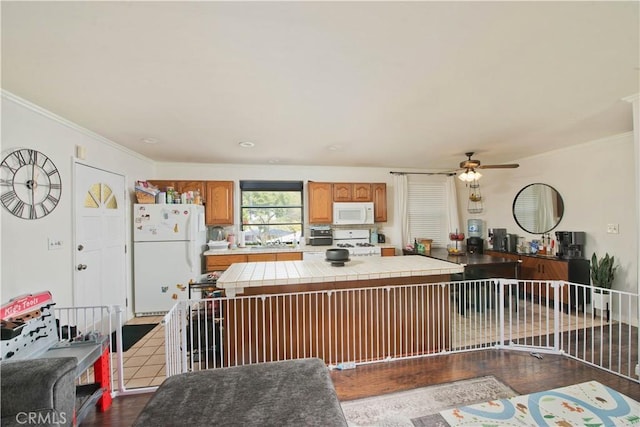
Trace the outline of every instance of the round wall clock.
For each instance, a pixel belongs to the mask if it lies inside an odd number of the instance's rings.
[[[60,201],[62,186],[60,174],[56,166],[44,153],[31,149],[18,149],[6,156],[0,164],[0,173],[1,177],[0,186],[0,203],[14,216],[24,219],[36,219],[44,217],[53,211]]]

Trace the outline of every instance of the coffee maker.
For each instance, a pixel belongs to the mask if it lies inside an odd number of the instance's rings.
[[[586,238],[586,232],[557,231],[555,234],[559,244],[558,251],[558,256],[564,259],[580,259],[584,258],[584,246]]]
[[[479,237],[469,237],[467,240],[466,245],[466,249],[469,254],[483,254],[484,246],[484,239],[483,239]]]

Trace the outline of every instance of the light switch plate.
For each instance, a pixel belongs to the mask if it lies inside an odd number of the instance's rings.
[[[62,249],[64,245],[62,240],[60,239],[48,237],[48,250],[57,250]]]
[[[618,224],[608,224],[607,227],[607,233],[612,234],[618,234],[619,232],[619,228]]]

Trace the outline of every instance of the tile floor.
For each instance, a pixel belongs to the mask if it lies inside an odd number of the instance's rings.
[[[159,324],[147,334],[127,351],[123,353],[124,371],[124,385],[128,389],[160,385],[165,378],[165,358],[164,335],[164,328],[161,322],[163,318],[162,316],[136,317],[126,322],[126,324],[134,324],[157,323]],[[114,380],[117,381],[118,372],[114,372]],[[116,366],[116,360],[114,355],[114,362],[112,366]]]

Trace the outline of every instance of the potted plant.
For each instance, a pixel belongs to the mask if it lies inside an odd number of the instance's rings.
[[[608,290],[611,289],[617,267],[614,265],[615,257],[606,253],[604,257],[599,259],[594,251],[591,260],[591,277],[592,283],[595,288],[593,294],[593,308],[598,309],[608,309],[610,304],[610,295]]]

